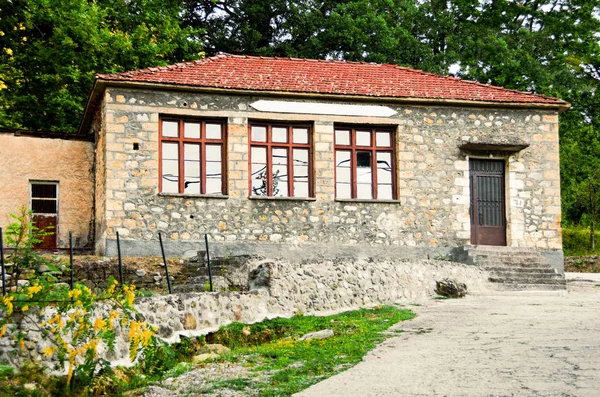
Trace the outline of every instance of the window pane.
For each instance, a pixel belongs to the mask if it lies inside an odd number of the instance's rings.
[[[221,161],[221,145],[208,145],[207,143],[206,148],[206,160],[207,162],[214,161]]]
[[[260,126],[252,126],[251,129],[251,137],[252,141],[262,142],[266,142],[266,138],[267,136],[266,131],[266,127]]]
[[[276,127],[272,127],[272,142],[287,142],[287,128]]]
[[[177,160],[179,158],[178,153],[178,144],[176,143],[163,143],[162,146],[162,158],[165,159]]]
[[[162,191],[168,193],[179,193],[179,166],[178,143],[170,143],[162,142]]]
[[[32,194],[31,192],[32,198],[57,198],[57,185],[53,184],[31,184]]]
[[[162,126],[162,135],[165,137],[178,137],[178,122],[170,121],[163,121]]]
[[[377,132],[376,135],[376,145],[379,147],[390,147],[391,145],[391,134],[388,132]]]
[[[347,151],[336,151],[336,197],[341,198],[351,198],[351,164],[350,160],[351,152]]]
[[[266,148],[262,147],[251,147],[251,169],[252,191],[252,195],[260,196],[263,195],[267,195],[267,179]]]
[[[288,162],[287,157],[287,149],[281,148],[273,148],[272,151],[272,155],[273,159],[272,160],[274,165],[280,164],[281,165],[287,165]]]
[[[294,197],[309,197],[309,183],[307,182],[299,182],[295,181],[294,184]]]
[[[362,199],[372,199],[372,180],[371,157],[371,152],[356,152],[356,161],[357,167],[356,171],[357,185],[357,198]]]
[[[306,128],[294,128],[293,131],[293,143],[306,144],[308,143],[308,129]]]
[[[392,185],[390,184],[378,184],[378,195],[377,199],[385,200],[389,200],[393,199]]]
[[[212,124],[208,123],[205,125],[206,131],[206,139],[221,139],[222,137],[222,128],[221,124]]]
[[[33,213],[37,213],[54,214],[58,212],[56,207],[57,201],[52,199],[48,200],[40,200],[32,199],[31,205],[31,209]]]
[[[206,194],[222,194],[222,179],[220,178],[208,178],[207,176],[206,183]]]
[[[196,144],[185,144],[184,147],[184,160],[194,160],[199,161],[200,159],[200,145]]]
[[[273,180],[273,196],[277,196],[288,197],[288,160],[287,149],[275,148],[272,151],[272,162],[273,166],[272,170]]]
[[[336,197],[339,198],[351,198],[351,185],[349,184],[340,183],[336,183]]]
[[[356,131],[356,145],[359,146],[371,146],[371,132],[369,131]]]
[[[185,123],[184,126],[184,137],[189,138],[191,138],[200,139],[201,135],[200,134],[200,124],[196,123]]]
[[[336,130],[335,133],[335,143],[338,145],[350,145],[350,131],[348,130]]]
[[[392,162],[391,157],[392,159],[391,153],[379,152],[377,155],[377,178],[378,184],[392,184]]]
[[[257,163],[266,164],[266,148],[262,147],[252,147],[251,150],[251,159],[252,163]]]
[[[308,165],[308,155],[309,153],[307,149],[294,149],[293,152],[293,156],[294,164],[301,165]]]

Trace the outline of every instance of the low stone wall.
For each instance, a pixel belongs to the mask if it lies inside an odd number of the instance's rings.
[[[295,263],[265,259],[251,259],[248,265],[250,270],[249,284],[251,291],[246,293],[227,292],[166,295],[140,298],[136,300],[136,307],[148,322],[157,327],[159,336],[169,342],[177,342],[182,335],[189,336],[205,334],[235,321],[251,323],[274,317],[289,317],[298,313],[324,315],[359,308],[400,301],[408,303],[436,295],[435,288],[436,281],[448,278],[467,284],[469,294],[486,292],[488,275],[478,267],[443,261],[394,261],[374,262],[367,260],[354,260],[316,261]],[[12,344],[6,337],[0,340],[0,362],[7,361],[15,364],[24,359],[39,359],[40,348],[36,347],[22,351],[15,357],[8,354]],[[116,364],[127,364],[127,343],[124,338],[125,332],[120,332],[115,354],[107,357]]]

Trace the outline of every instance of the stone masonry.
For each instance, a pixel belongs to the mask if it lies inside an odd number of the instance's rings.
[[[110,255],[116,254],[115,232],[119,231],[125,254],[159,254],[158,231],[163,233],[168,254],[177,256],[202,246],[205,232],[221,253],[249,253],[301,259],[309,256],[334,257],[351,249],[354,256],[447,256],[457,247],[470,245],[470,225],[469,158],[503,159],[506,165],[507,245],[537,249],[561,260],[560,193],[557,111],[538,109],[408,105],[396,103],[380,103],[398,112],[390,117],[366,117],[271,113],[255,111],[249,104],[266,97],[108,87],[96,116],[97,150],[97,175],[106,179],[96,183],[104,191],[96,193],[98,225],[96,240],[98,250]],[[160,115],[224,119],[227,126],[227,196],[195,196],[159,193],[158,189],[159,141],[158,130]],[[313,126],[313,156],[315,197],[310,199],[249,198],[248,124],[252,120],[311,122]],[[393,126],[396,132],[398,201],[335,200],[333,128],[336,123]],[[502,151],[484,145],[499,140],[524,143],[522,150]]]

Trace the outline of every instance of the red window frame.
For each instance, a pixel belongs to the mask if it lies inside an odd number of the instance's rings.
[[[351,197],[348,199],[354,199],[361,200],[358,198],[357,163],[357,152],[370,152],[371,160],[371,174],[372,200],[388,200],[391,198],[380,199],[378,196],[377,153],[387,153],[391,154],[391,176],[392,196],[391,200],[397,200],[396,157],[396,144],[394,128],[388,127],[356,125],[335,125],[334,127],[335,176],[336,198],[338,198],[338,153],[341,151],[346,152],[350,152],[350,168],[351,176],[350,180],[351,190]],[[357,145],[356,140],[356,131],[370,131],[370,145]],[[376,142],[377,136],[377,132],[382,132],[389,133],[390,142],[390,146],[377,146]],[[350,144],[337,144],[337,131],[350,131]],[[340,198],[345,199],[345,197]]]
[[[248,129],[250,150],[249,151],[249,195],[252,197],[305,197],[310,198],[314,197],[313,178],[313,143],[312,125],[304,123],[274,123],[268,122],[254,121],[249,123]],[[306,149],[308,152],[308,196],[294,196],[294,170],[293,149]],[[287,152],[288,191],[286,196],[274,196],[273,177],[273,149],[285,149]],[[266,179],[267,183],[266,190],[266,194],[254,194],[253,188],[252,159],[252,147],[262,147],[266,148]],[[287,132],[287,137],[286,142],[273,142],[272,135],[273,128],[286,128]],[[293,138],[293,132],[294,128],[303,129],[307,129],[307,143],[294,143]],[[266,141],[253,141],[252,127],[262,127],[266,128]]]
[[[167,194],[188,194],[193,195],[199,193],[185,193],[185,178],[184,167],[185,163],[184,146],[187,143],[196,144],[200,146],[200,195],[206,195],[206,146],[213,144],[221,145],[221,190],[220,194],[227,195],[227,168],[226,149],[227,145],[226,138],[226,121],[217,119],[207,119],[181,118],[165,116],[159,118],[159,192]],[[178,143],[178,193],[163,192],[163,143]],[[184,127],[186,122],[200,125],[200,138],[192,138],[184,136]],[[206,124],[219,124],[221,127],[221,139],[206,139]],[[163,136],[163,122],[174,122],[178,123],[178,130],[177,137],[167,137]]]

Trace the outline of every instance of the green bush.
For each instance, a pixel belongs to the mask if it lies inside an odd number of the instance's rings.
[[[563,249],[565,256],[583,256],[587,255],[600,254],[600,231],[595,231],[596,249],[592,252],[590,249],[590,229],[583,227],[563,227]]]

